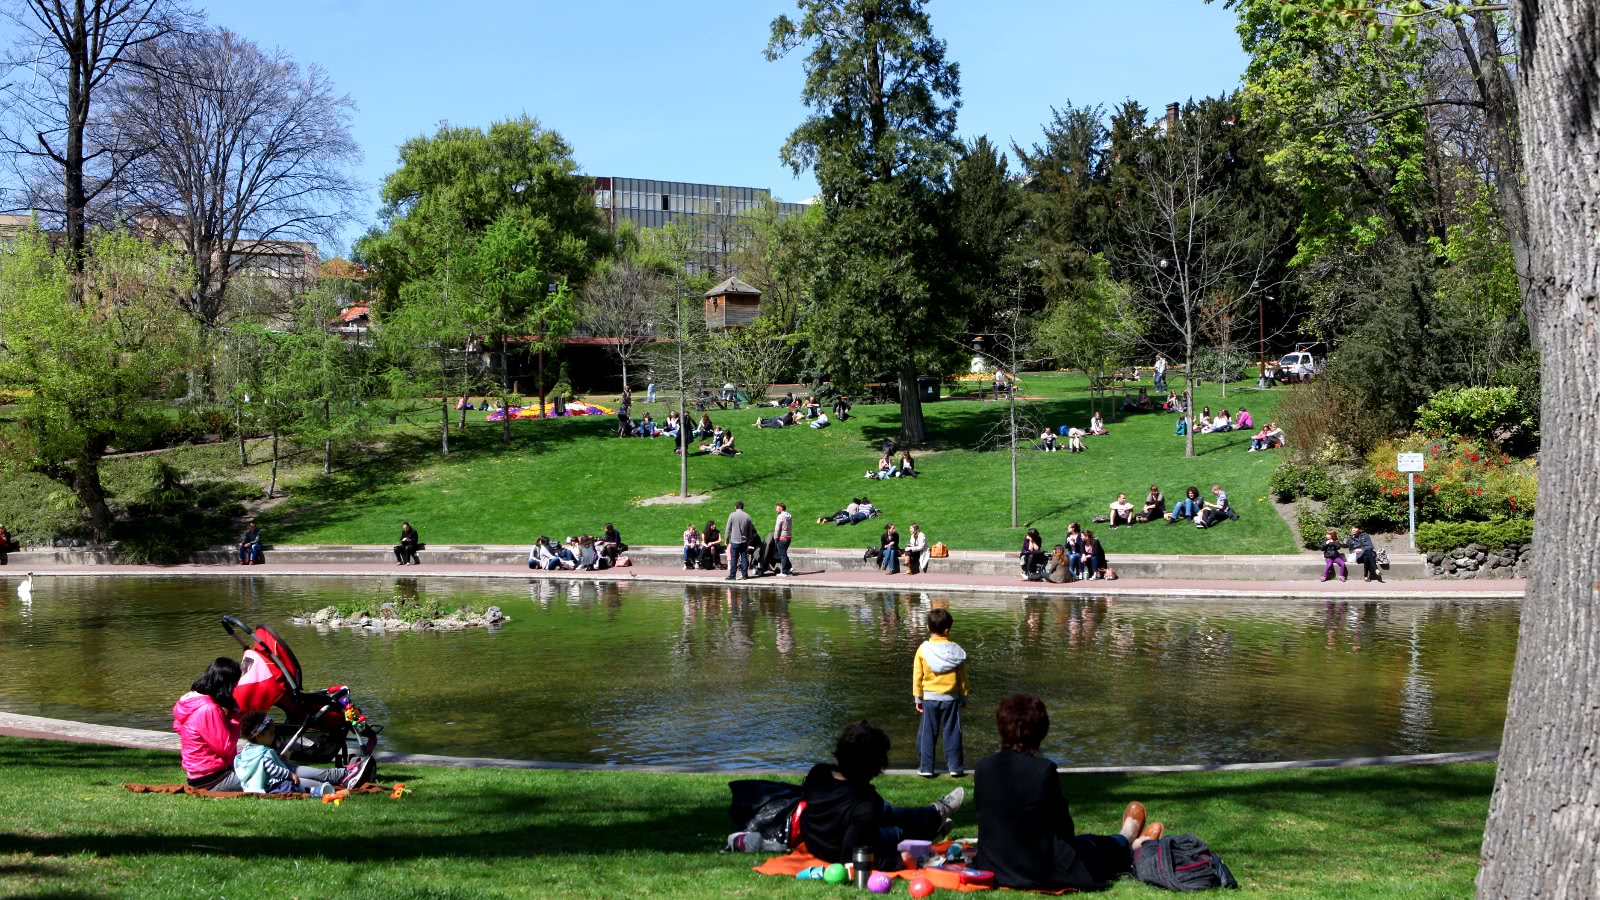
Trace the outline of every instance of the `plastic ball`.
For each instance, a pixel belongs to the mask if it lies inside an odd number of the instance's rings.
[[[954,843],[949,846],[946,852],[947,859],[960,859],[964,854],[964,849],[962,845],[958,843]]]
[[[869,876],[868,883],[868,890],[874,893],[884,894],[890,892],[892,885],[892,881],[886,874],[879,872],[874,872]]]
[[[924,878],[919,877],[911,881],[909,887],[910,896],[914,898],[923,898],[931,895],[934,891],[934,887],[931,882]]]
[[[847,879],[848,875],[844,866],[838,863],[834,863],[826,867],[823,874],[823,881],[829,884],[841,884]]]

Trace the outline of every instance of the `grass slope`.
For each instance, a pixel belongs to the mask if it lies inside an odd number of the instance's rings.
[[[714,412],[715,422],[735,429],[744,455],[730,459],[693,455],[689,469],[691,491],[711,495],[706,504],[639,506],[641,500],[677,492],[678,470],[671,440],[616,439],[614,418],[516,421],[512,445],[499,443],[500,428],[475,417],[446,460],[438,456],[437,420],[419,414],[414,425],[390,430],[388,451],[328,478],[302,478],[291,486],[291,499],[263,518],[269,540],[284,543],[392,543],[404,518],[417,525],[425,540],[440,543],[528,543],[538,534],[597,533],[612,520],[631,543],[676,545],[687,522],[724,521],[735,500],[744,500],[764,534],[771,526],[773,503],[785,501],[797,518],[796,547],[863,547],[875,543],[883,522],[895,522],[904,531],[911,520],[954,549],[1012,550],[1020,545],[1021,531],[1009,528],[1009,457],[989,436],[1006,411],[1006,404],[947,399],[925,406],[936,447],[917,454],[921,478],[870,482],[862,474],[875,466],[878,443],[898,432],[898,406],[858,406],[852,419],[827,429],[754,429],[755,410]],[[1097,530],[1109,553],[1295,553],[1295,540],[1268,500],[1267,479],[1280,454],[1249,454],[1246,432],[1197,436],[1197,457],[1186,460],[1171,414],[1152,413],[1109,421],[1110,436],[1089,438],[1087,454],[1025,452],[1019,464],[1021,521],[1057,542],[1071,520],[1088,525],[1123,490],[1138,504],[1149,484],[1156,483],[1174,500],[1187,484],[1223,483],[1243,519],[1204,532],[1189,526]],[[1090,402],[1082,376],[1038,373],[1026,377],[1030,414],[1051,425],[1087,423]],[[1234,409],[1243,401],[1262,422],[1284,393],[1231,386],[1225,399],[1215,384],[1197,390],[1197,403]],[[865,492],[884,513],[884,521],[838,528],[814,523]],[[643,409],[665,418],[664,404]]]
[[[498,897],[823,897],[850,890],[752,874],[753,856],[715,853],[728,830],[726,777],[397,767],[383,774],[415,789],[405,800],[361,797],[337,809],[320,803],[220,800],[128,794],[121,783],[174,781],[179,773],[172,754],[0,738],[0,895],[49,897],[136,896],[144,898],[275,897],[491,898]],[[1173,831],[1196,831],[1224,856],[1248,892],[1274,897],[1423,898],[1470,896],[1493,777],[1491,764],[1459,766],[1067,778],[1064,783],[1081,830],[1110,831],[1127,799],[1140,799]],[[879,785],[891,803],[928,803],[950,783],[887,777]],[[1110,895],[1156,897],[1165,893],[1124,879]],[[973,834],[975,819],[971,802],[957,816],[957,836]]]

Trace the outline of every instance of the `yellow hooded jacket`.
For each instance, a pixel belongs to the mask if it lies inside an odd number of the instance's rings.
[[[963,699],[968,693],[965,651],[956,643],[941,635],[933,635],[919,647],[915,659],[913,677],[913,698],[919,702],[925,700],[946,701]]]

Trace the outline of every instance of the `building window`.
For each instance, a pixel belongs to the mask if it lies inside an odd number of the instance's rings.
[[[661,194],[661,209],[665,211],[670,209],[669,198],[669,194]]]

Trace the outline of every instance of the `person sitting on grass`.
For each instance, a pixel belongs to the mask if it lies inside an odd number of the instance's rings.
[[[1198,489],[1193,484],[1186,489],[1184,498],[1178,502],[1166,517],[1169,526],[1181,520],[1190,520],[1199,515],[1203,506]]]
[[[723,432],[723,440],[719,445],[713,447],[708,451],[713,455],[731,457],[739,455],[741,451],[737,449],[735,436],[730,430]]]
[[[894,477],[905,478],[913,478],[917,476],[914,460],[909,452],[903,450],[899,464],[894,473]]]
[[[239,734],[237,720],[239,709],[232,694],[242,675],[239,663],[228,657],[217,657],[174,706],[172,728],[180,737],[180,760],[189,786],[207,790],[240,791],[240,782],[233,769]]]
[[[693,433],[694,438],[707,439],[712,437],[716,430],[708,413],[702,412],[700,419]]]
[[[852,498],[849,504],[844,508],[828,516],[820,517],[816,520],[818,524],[830,523],[836,525],[843,525],[848,523],[852,520],[859,508],[860,498]]]
[[[1198,528],[1204,528],[1216,524],[1225,518],[1230,519],[1238,517],[1231,509],[1227,494],[1218,484],[1212,484],[1211,489],[1214,499],[1210,501],[1206,501],[1195,523]]]
[[[1090,424],[1087,432],[1092,435],[1105,435],[1109,433],[1104,424],[1103,419],[1100,413],[1097,411],[1092,414]]]
[[[1208,415],[1203,413],[1195,423],[1196,434],[1208,434],[1214,432],[1214,420]]]
[[[1245,407],[1241,406],[1234,420],[1234,427],[1239,430],[1244,430],[1253,427],[1253,418]]]
[[[233,769],[244,793],[263,794],[306,793],[318,797],[345,787],[357,787],[362,769],[370,769],[370,760],[354,769],[319,769],[291,766],[284,761],[275,748],[276,726],[272,717],[263,711],[255,710],[244,714],[240,723],[241,737],[247,742],[234,757]]]
[[[1284,433],[1275,422],[1268,422],[1263,428],[1251,437],[1251,446],[1249,452],[1263,451],[1280,447],[1284,445]]]
[[[1042,537],[1036,529],[1029,529],[1025,536],[1019,555],[1019,559],[1022,571],[1021,579],[1029,581],[1037,581],[1043,578],[1047,555],[1043,549]]]
[[[728,439],[726,434],[720,426],[715,426],[709,442],[700,446],[699,449],[702,452],[717,453],[724,442]]]
[[[1076,453],[1085,452],[1085,448],[1082,439],[1085,435],[1084,431],[1076,427],[1070,427],[1068,430],[1068,451]]]
[[[633,430],[634,437],[647,437],[652,438],[656,436],[658,432],[651,413],[647,412],[644,416],[635,426]]]
[[[1181,400],[1176,393],[1169,391],[1168,395],[1162,406],[1162,410],[1170,412],[1176,412],[1180,411],[1182,405]]]
[[[855,848],[871,847],[874,871],[896,871],[903,868],[897,844],[906,839],[935,841],[947,834],[953,825],[951,818],[963,804],[966,791],[958,787],[931,805],[910,808],[890,806],[870,783],[888,767],[890,743],[887,733],[863,720],[844,729],[836,743],[833,764],[819,763],[810,770],[802,784],[802,799],[806,805],[803,820],[805,847],[816,857],[827,863],[850,863]]]
[[[1134,517],[1136,522],[1152,522],[1162,518],[1165,512],[1165,499],[1157,485],[1151,484],[1141,512]]]
[[[806,419],[815,419],[822,415],[820,405],[815,397],[808,395],[803,406],[804,415]]]
[[[821,429],[829,427],[830,421],[826,413],[820,413],[810,422],[809,427],[812,429]]]
[[[881,571],[891,574],[899,574],[899,554],[900,550],[899,535],[894,523],[887,523],[880,538],[880,543],[878,567]]]
[[[1325,539],[1322,546],[1325,562],[1324,571],[1320,581],[1325,582],[1330,581],[1335,567],[1339,569],[1339,579],[1342,583],[1347,580],[1348,571],[1343,553],[1343,544],[1339,539],[1335,530],[1329,528],[1325,533]]]
[[[1047,427],[1040,434],[1039,442],[1035,444],[1034,449],[1044,452],[1057,452],[1058,448],[1057,443],[1057,435]]]
[[[834,418],[840,422],[846,421],[849,417],[849,412],[851,408],[851,404],[847,395],[840,394],[836,399],[833,405],[833,410]]]
[[[1110,513],[1110,527],[1114,530],[1121,525],[1131,525],[1133,521],[1133,504],[1127,498],[1126,493],[1119,493],[1116,500],[1109,505]]]
[[[864,477],[871,479],[876,479],[880,480],[889,478],[893,472],[895,467],[892,457],[889,453],[884,453],[878,462],[876,470],[866,472]]]
[[[1000,750],[978,762],[975,772],[979,842],[974,867],[994,873],[996,886],[1021,891],[1086,891],[1102,887],[1132,869],[1132,850],[1165,834],[1163,822],[1148,822],[1145,806],[1137,800],[1126,805],[1117,834],[1103,835],[1078,834],[1055,762],[1038,754],[1050,724],[1046,705],[1037,697],[1019,693],[1001,700],[996,716]]]
[[[673,438],[678,437],[681,426],[681,422],[679,414],[676,410],[672,410],[669,414],[664,426],[661,429],[660,433],[665,436]]]

